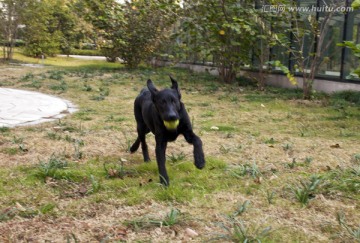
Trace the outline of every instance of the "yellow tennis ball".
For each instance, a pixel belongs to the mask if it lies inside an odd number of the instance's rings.
[[[174,120],[176,121],[164,121],[164,123],[165,127],[169,130],[175,130],[178,126],[179,124],[179,120]]]

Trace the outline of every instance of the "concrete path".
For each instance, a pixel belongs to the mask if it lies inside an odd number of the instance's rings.
[[[0,127],[11,127],[24,125],[37,124],[42,122],[51,121],[62,117],[69,113],[76,111],[75,106],[70,102],[66,100],[37,92],[36,92],[5,88],[0,88]]]
[[[62,57],[68,57],[80,59],[87,60],[101,60],[106,61],[106,57],[104,56],[92,56],[76,55],[61,55],[63,54],[59,55],[61,54],[57,55],[57,56]]]
[[[92,56],[76,55],[69,55],[70,58],[73,58],[85,60],[98,60],[105,61],[107,60],[105,56]],[[122,59],[118,58],[117,57],[117,62],[124,63],[124,61]],[[69,57],[66,55],[58,54],[60,55],[56,55],[59,57]]]

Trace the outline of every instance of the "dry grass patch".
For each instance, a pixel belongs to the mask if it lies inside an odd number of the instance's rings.
[[[1,65],[0,85],[7,87],[34,90],[66,98],[78,106],[79,111],[60,120],[28,127],[0,128],[0,241],[42,241],[50,239],[55,242],[74,241],[195,241],[229,241],[260,240],[264,242],[346,242],[358,240],[356,233],[359,225],[360,153],[360,113],[359,106],[338,97],[318,95],[315,101],[299,101],[299,92],[270,88],[265,92],[257,92],[253,88],[219,84],[212,76],[193,74],[177,69],[147,69],[127,70],[120,66],[98,62],[72,61],[57,58],[52,61],[64,66],[36,68]],[[133,102],[149,77],[160,87],[169,86],[168,72],[179,80],[183,98],[196,132],[202,137],[208,166],[202,171],[196,170],[193,164],[192,147],[181,138],[167,147],[167,164],[172,184],[168,189],[159,185],[154,149],[155,145],[153,135],[148,135],[149,152],[153,162],[144,163],[140,152],[131,155],[127,152],[136,135],[133,113]],[[167,225],[169,214],[173,208],[180,212],[175,224]],[[320,181],[311,187],[312,178],[316,178]],[[245,202],[249,202],[244,210],[239,210]],[[188,228],[198,233],[192,235]],[[299,195],[305,196],[302,202]]]

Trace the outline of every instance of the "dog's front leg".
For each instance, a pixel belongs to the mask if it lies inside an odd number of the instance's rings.
[[[205,159],[203,150],[202,146],[202,142],[200,138],[191,130],[189,130],[183,133],[184,136],[186,141],[191,144],[193,144],[194,150],[193,150],[195,166],[199,169],[202,169],[205,165]]]
[[[156,147],[155,151],[156,153],[156,158],[159,172],[160,176],[160,183],[166,186],[169,186],[169,179],[167,173],[165,164],[166,160],[166,153],[167,141],[161,136],[155,136],[156,143]]]

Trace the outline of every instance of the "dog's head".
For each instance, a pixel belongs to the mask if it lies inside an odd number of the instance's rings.
[[[180,117],[179,113],[181,106],[180,102],[181,98],[181,94],[178,85],[177,81],[170,77],[172,84],[171,89],[167,88],[160,91],[154,86],[153,82],[149,79],[147,82],[147,86],[151,94],[152,100],[158,111],[160,116],[164,123],[165,127],[169,130],[174,130],[178,127]]]

